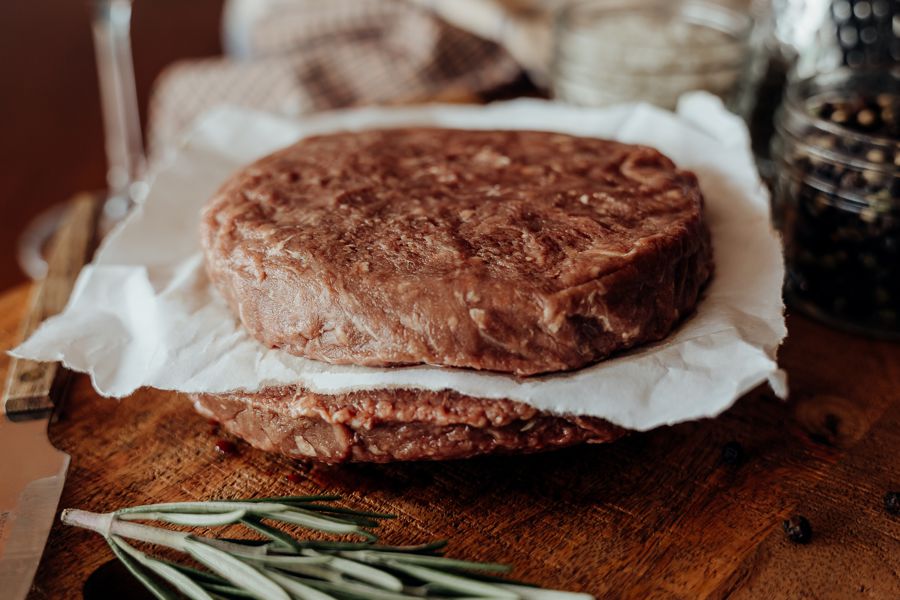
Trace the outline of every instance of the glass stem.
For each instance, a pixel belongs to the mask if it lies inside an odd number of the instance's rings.
[[[105,133],[105,145],[108,164],[107,179],[109,190],[109,201],[106,208],[107,216],[113,220],[120,219],[132,204],[141,186],[135,186],[143,180],[146,165],[142,137],[134,74],[130,37],[132,10],[132,0],[94,0],[93,31]]]

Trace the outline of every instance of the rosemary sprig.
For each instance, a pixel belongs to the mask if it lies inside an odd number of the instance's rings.
[[[173,600],[184,597],[194,600],[249,598],[272,600],[401,600],[410,598],[524,600],[590,600],[590,595],[551,591],[508,583],[487,573],[506,573],[509,569],[505,565],[452,559],[441,554],[445,541],[413,546],[380,546],[372,529],[392,515],[348,509],[329,505],[340,497],[319,495],[155,504],[124,508],[104,515],[75,509],[63,510],[62,522],[102,534],[115,555],[148,590],[161,600]],[[200,536],[137,521],[210,528],[240,524],[265,540],[230,540]],[[300,539],[270,524],[278,522],[332,534],[358,536],[362,541],[329,541]],[[127,539],[184,553],[202,568],[165,560],[136,548]]]

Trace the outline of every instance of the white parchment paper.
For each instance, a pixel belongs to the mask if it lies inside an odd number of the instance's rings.
[[[89,373],[98,393],[122,398],[142,386],[187,392],[218,392],[299,383],[322,394],[390,387],[436,390],[451,389],[472,396],[515,399],[555,413],[600,416],[625,427],[640,430],[721,413],[746,391],[767,379],[780,396],[787,392],[775,360],[776,350],[785,335],[781,289],[783,271],[780,242],[769,224],[768,197],[755,170],[744,125],[711,96],[699,93],[685,96],[676,115],[642,104],[590,110],[534,100],[521,100],[482,107],[437,105],[409,108],[369,108],[326,114],[298,121],[221,107],[202,119],[182,150],[156,176],[146,201],[104,242],[93,263],[83,270],[65,311],[44,323],[28,340],[12,352],[19,357],[64,363],[69,369]],[[313,133],[412,124],[468,128],[549,130],[653,145],[698,176],[706,199],[717,271],[696,313],[664,341],[575,372],[523,380],[499,374],[425,366],[387,369],[329,365],[265,348],[244,332],[210,285],[202,265],[198,233],[200,208],[227,176],[245,163]]]

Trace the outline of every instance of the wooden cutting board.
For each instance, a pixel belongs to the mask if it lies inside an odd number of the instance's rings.
[[[278,494],[340,493],[348,506],[395,513],[399,518],[382,527],[385,541],[407,544],[450,537],[449,553],[455,557],[511,563],[515,577],[554,588],[582,591],[609,598],[900,598],[900,517],[886,514],[882,498],[889,489],[900,490],[900,345],[873,341],[832,331],[799,316],[789,317],[790,336],[780,354],[792,388],[791,401],[782,403],[761,387],[719,418],[661,428],[607,445],[585,446],[541,455],[493,457],[454,462],[323,467],[268,455],[238,443],[236,455],[220,454],[214,444],[224,436],[178,395],[145,389],[122,401],[98,398],[85,377],[77,377],[48,434],[55,445],[73,456],[61,506],[103,511],[139,503]],[[88,576],[111,558],[100,537],[56,524],[52,531],[31,598],[79,598]],[[0,296],[0,338],[5,349],[16,344],[29,290],[21,286]],[[796,512],[807,516],[815,532],[809,545],[791,544],[781,531],[781,520]],[[741,443],[747,456],[739,466],[722,462],[722,447],[731,440]],[[9,366],[5,354],[0,360],[0,371]],[[114,588],[108,597],[128,597]]]

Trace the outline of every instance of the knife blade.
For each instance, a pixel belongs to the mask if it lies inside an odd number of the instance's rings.
[[[20,600],[27,596],[54,520],[70,459],[68,455],[54,448],[47,438],[47,427],[53,416],[54,403],[65,394],[69,377],[56,363],[40,363],[12,358],[10,362],[8,382],[0,422],[0,589],[5,598]],[[47,275],[34,289],[30,308],[23,325],[24,336],[30,335],[44,319],[62,310],[70,294],[77,276],[94,246],[99,203],[96,196],[85,194],[73,200],[49,250]]]
[[[0,426],[0,453],[5,459],[0,467],[0,479],[2,486],[0,493],[0,585],[5,597],[16,600],[24,599],[28,593],[51,527],[62,491],[70,457],[54,448],[46,438],[46,419],[40,419],[30,422],[14,423],[4,416],[4,422]]]

